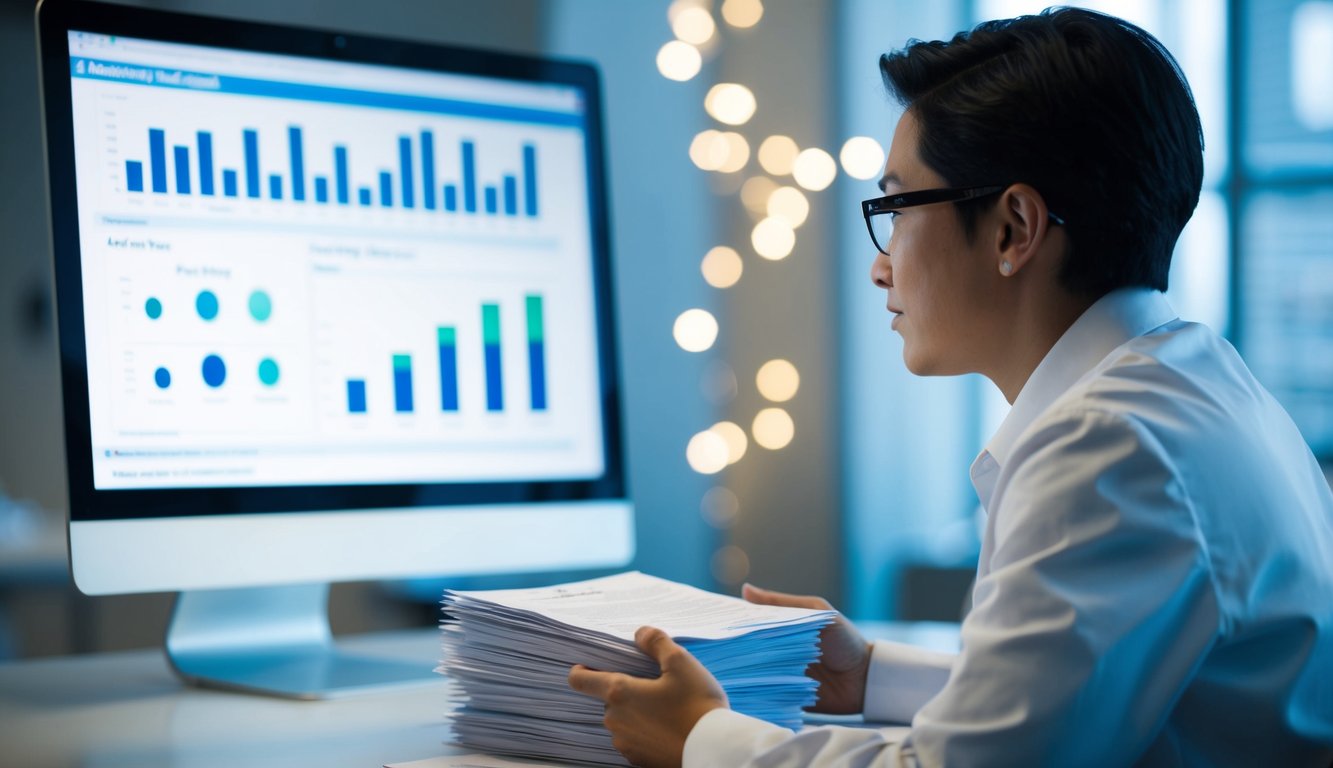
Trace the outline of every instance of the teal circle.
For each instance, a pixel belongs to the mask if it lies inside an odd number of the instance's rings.
[[[278,364],[272,358],[265,358],[259,363],[258,370],[258,375],[261,382],[267,386],[274,386],[279,379],[280,371]]]
[[[219,310],[219,302],[217,296],[212,291],[204,290],[199,293],[196,299],[196,309],[201,318],[207,321],[212,321],[217,317]]]
[[[249,302],[249,308],[250,312],[256,321],[263,322],[268,320],[272,311],[272,304],[270,296],[264,291],[260,290],[256,290],[250,295]]]
[[[162,315],[163,307],[159,299],[151,297],[145,302],[145,312],[150,319],[156,320]]]

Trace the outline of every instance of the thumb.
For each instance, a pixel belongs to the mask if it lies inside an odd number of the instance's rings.
[[[803,596],[763,589],[747,583],[742,586],[742,595],[744,599],[755,604],[823,610],[831,610],[832,606],[822,598],[814,596]]]
[[[678,644],[664,631],[658,628],[647,626],[637,629],[635,636],[636,645],[646,654],[657,662],[664,673],[676,658],[677,660],[687,652]]]

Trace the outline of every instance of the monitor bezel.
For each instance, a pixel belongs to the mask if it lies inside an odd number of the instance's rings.
[[[622,437],[616,339],[614,334],[609,220],[599,72],[589,63],[392,39],[315,28],[255,22],[77,0],[44,0],[36,7],[51,222],[56,313],[71,522],[269,513],[518,504],[548,501],[624,500],[628,495]],[[94,488],[77,190],[75,183],[69,31],[328,60],[572,86],[583,95],[589,202],[605,472],[600,477],[586,480],[528,480],[493,482],[116,489]]]

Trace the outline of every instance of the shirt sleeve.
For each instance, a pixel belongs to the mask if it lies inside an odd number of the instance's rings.
[[[873,766],[914,768],[918,765],[909,745],[891,740],[875,729],[828,726],[806,729],[798,733],[727,709],[715,709],[703,716],[691,731],[684,747],[683,768],[843,768]]]
[[[1017,444],[998,478],[987,571],[976,583],[973,608],[962,628],[963,650],[947,686],[916,715],[910,738],[924,765],[1074,765],[1100,754],[1123,764],[1136,761],[1154,741],[1181,691],[1220,633],[1220,615],[1207,553],[1180,474],[1156,436],[1130,417],[1084,410],[1048,416]]]
[[[683,764],[688,768],[750,766],[769,768],[781,766],[804,767],[865,766],[917,766],[912,750],[899,742],[902,736],[874,729],[826,726],[808,729],[794,735],[791,731],[729,710],[719,709],[706,714],[691,732],[686,743]],[[865,699],[865,718],[867,722],[907,723],[925,701],[937,695],[946,683],[955,656],[905,644],[879,641],[873,645]]]
[[[936,659],[937,672],[948,680],[914,717],[908,738],[896,742],[873,730],[822,726],[796,733],[725,710],[712,711],[698,722],[686,743],[684,766],[820,767],[1084,764],[1095,754],[1120,763],[1133,763],[1151,744],[1182,688],[1217,636],[1219,613],[1208,562],[1181,480],[1155,437],[1132,420],[1095,411],[1045,419],[1037,431],[1017,444],[998,481],[988,568],[974,590],[974,607],[962,628],[963,650],[950,665]],[[867,714],[894,715],[894,695],[903,693],[905,701],[931,693],[932,686],[911,684],[930,664],[900,664],[904,691],[895,690],[894,649],[877,645],[874,704],[867,697]]]
[[[942,653],[900,643],[877,641],[873,644],[871,662],[867,677],[863,713],[865,721],[881,723],[909,723],[921,707],[943,689],[948,679],[956,654]]]

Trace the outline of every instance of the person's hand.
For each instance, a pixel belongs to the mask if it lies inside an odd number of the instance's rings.
[[[660,629],[641,626],[634,638],[638,647],[658,663],[662,675],[652,680],[619,673],[603,672],[575,664],[567,679],[574,690],[601,699],[606,705],[604,723],[611,733],[613,746],[635,766],[677,766],[681,764],[686,737],[700,718],[713,709],[729,707],[727,698],[719,683],[701,663]]]
[[[829,714],[857,714],[862,712],[864,702],[866,681],[871,655],[871,646],[840,612],[834,622],[822,630],[820,636],[821,659],[807,668],[806,674],[818,682],[817,701],[811,711]],[[820,597],[792,595],[763,589],[745,583],[742,592],[744,599],[757,604],[824,610],[832,610],[832,606]]]

